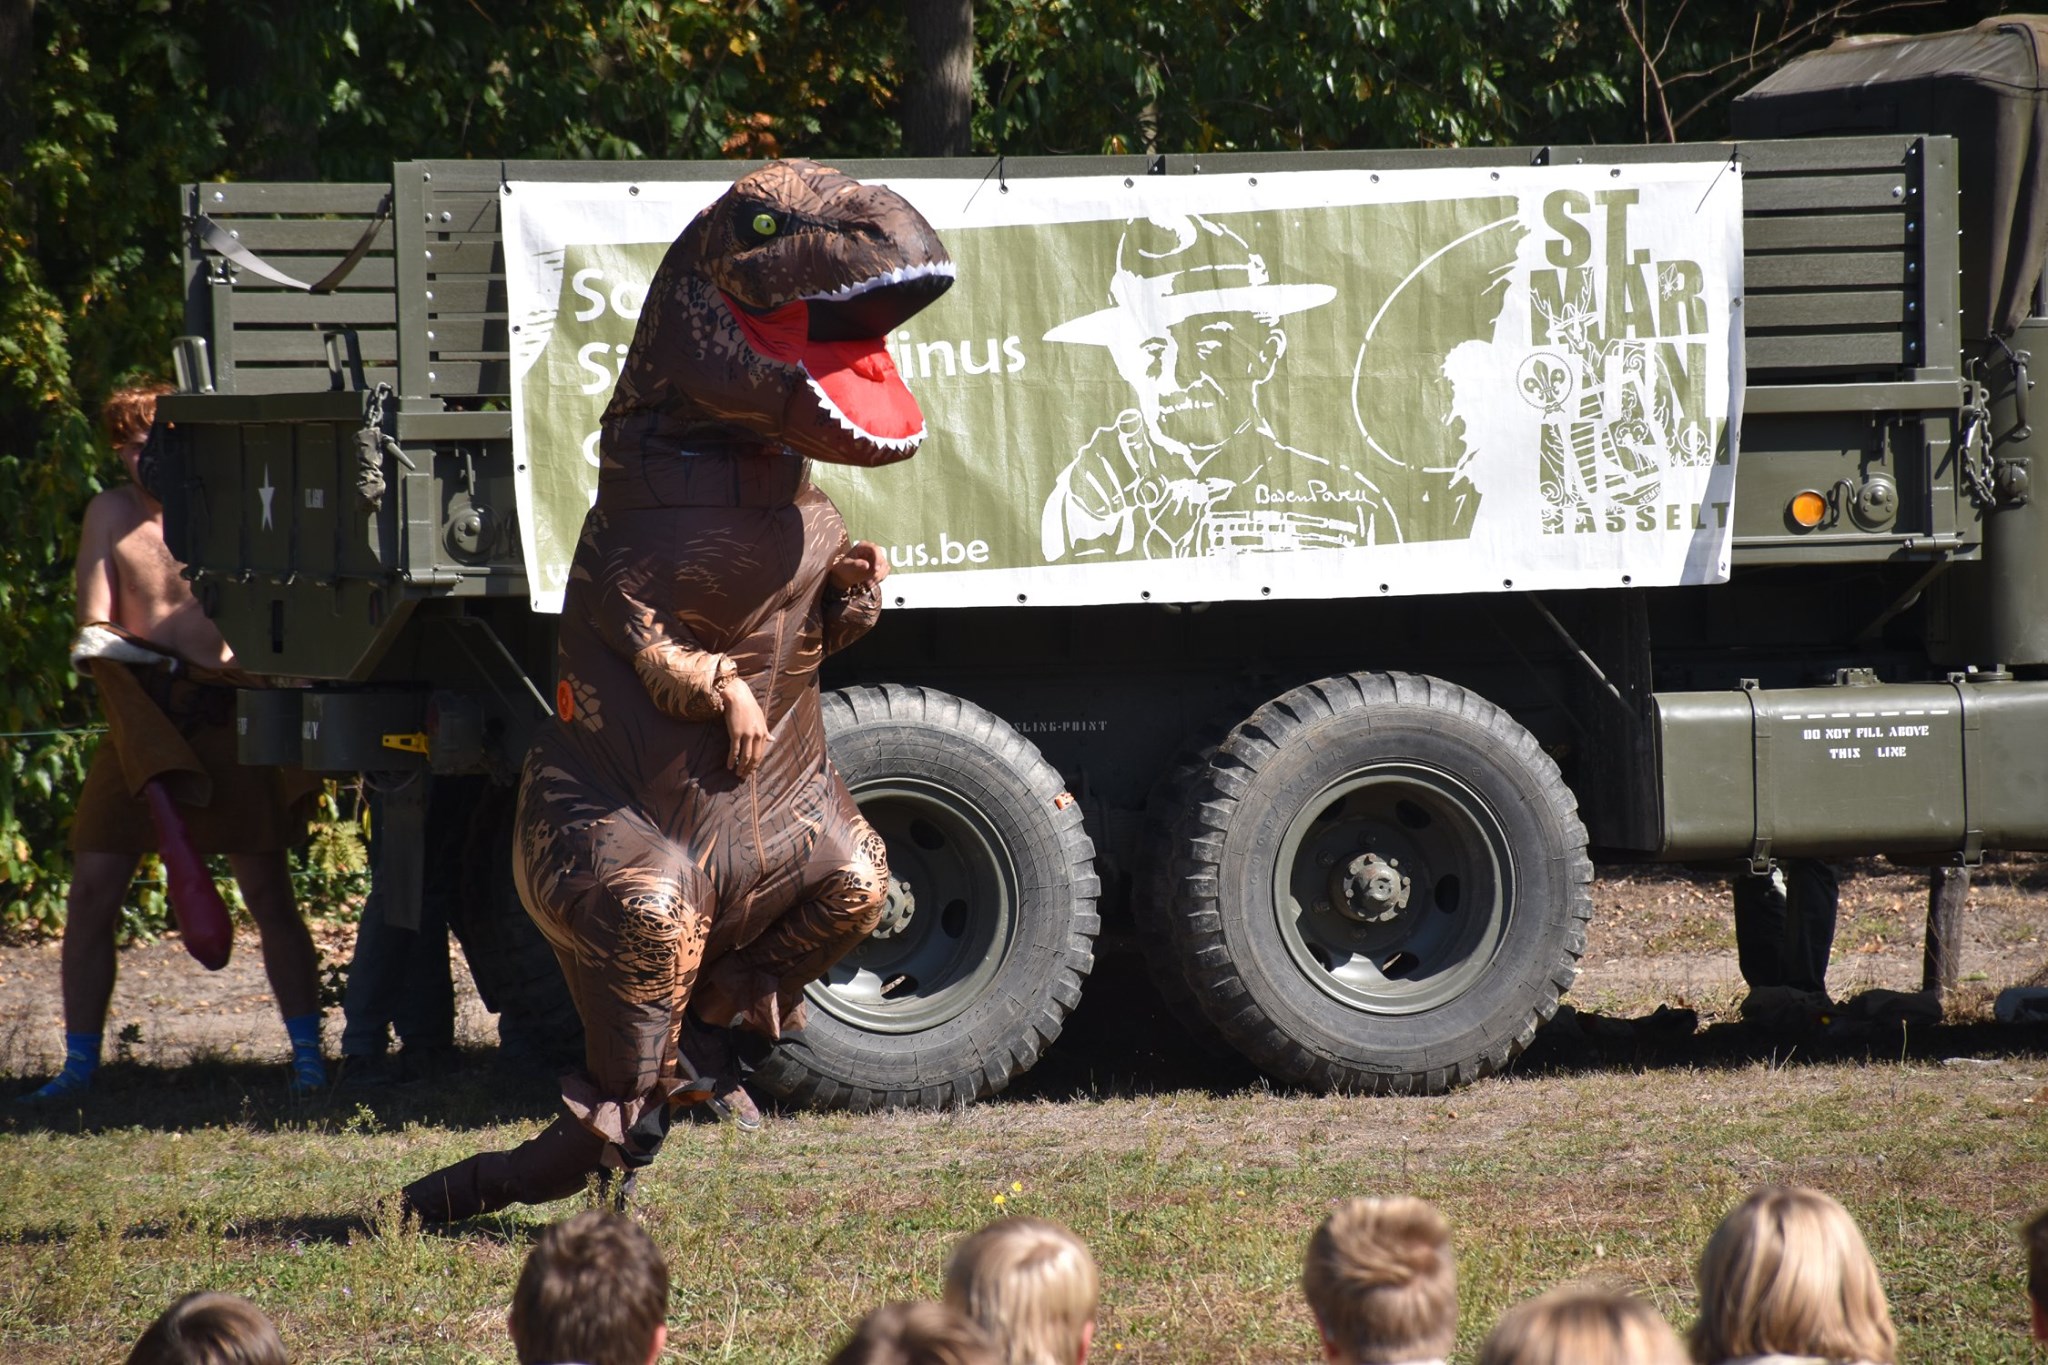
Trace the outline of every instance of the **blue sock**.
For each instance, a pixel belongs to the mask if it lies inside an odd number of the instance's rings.
[[[66,1061],[57,1076],[24,1098],[31,1101],[45,1101],[73,1095],[86,1089],[99,1064],[103,1041],[103,1033],[80,1033],[66,1032]]]
[[[283,1020],[291,1043],[293,1055],[291,1088],[297,1092],[324,1088],[327,1079],[321,1051],[321,1015],[316,1012]]]

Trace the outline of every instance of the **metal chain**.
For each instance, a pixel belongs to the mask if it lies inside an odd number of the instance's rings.
[[[1971,383],[1971,403],[1962,410],[1963,424],[1958,465],[1973,495],[1981,506],[1988,510],[1998,505],[1993,480],[1994,465],[1989,432],[1989,410],[1985,403],[1985,392],[1981,385]]]
[[[391,396],[393,391],[388,383],[378,382],[370,397],[365,420],[365,427],[369,429],[381,428],[384,420],[384,401]]]

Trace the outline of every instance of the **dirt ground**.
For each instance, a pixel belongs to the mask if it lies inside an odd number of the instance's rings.
[[[1647,1016],[1661,1005],[1696,1010],[1703,1028],[1732,1020],[1744,991],[1737,969],[1726,879],[1669,868],[1602,868],[1581,977],[1566,1001],[1577,1010],[1628,1019]],[[107,1035],[107,1057],[167,1068],[201,1060],[282,1062],[288,1054],[253,933],[243,933],[228,968],[207,974],[172,939],[124,950]],[[1988,862],[1974,874],[1964,924],[1961,989],[1949,1008],[1952,1023],[1983,1023],[2000,988],[2048,979],[2048,857],[2019,856]],[[1911,991],[1920,985],[1928,874],[1871,860],[1841,864],[1842,892],[1830,987],[1838,1000],[1872,987]],[[20,1081],[39,1076],[62,1061],[58,945],[55,941],[0,945],[0,1074]],[[1081,1012],[1043,1064],[1050,1074],[1147,1070],[1161,1044],[1157,1031],[1129,1030],[1104,998],[1141,992],[1134,965],[1106,955]],[[495,1042],[494,1021],[478,1000],[457,952],[458,1044],[486,1048]],[[348,962],[354,932],[345,924],[320,924],[314,932],[325,970]],[[339,1004],[326,1013],[329,1050],[339,1042]]]

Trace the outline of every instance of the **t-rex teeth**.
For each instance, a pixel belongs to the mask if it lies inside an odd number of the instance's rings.
[[[894,268],[880,275],[824,293],[804,296],[806,302],[819,303],[843,302],[876,289],[899,285],[915,279],[937,276],[953,279],[957,277],[957,269],[951,261]]]
[[[914,451],[927,436],[927,428],[921,424],[918,431],[908,437],[894,438],[878,436],[863,429],[844,413],[816,380],[806,371],[806,382],[828,415],[848,432],[869,443],[890,451]]]

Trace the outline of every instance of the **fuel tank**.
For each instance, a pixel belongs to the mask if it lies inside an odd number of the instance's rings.
[[[2014,682],[1997,675],[1955,674],[1944,682],[1885,684],[1848,669],[1836,686],[1656,694],[1654,699],[1662,802],[1662,857],[1673,860],[1743,857],[1759,864],[1774,856],[1955,855],[1972,860],[1985,849],[2048,849],[2048,683]]]

